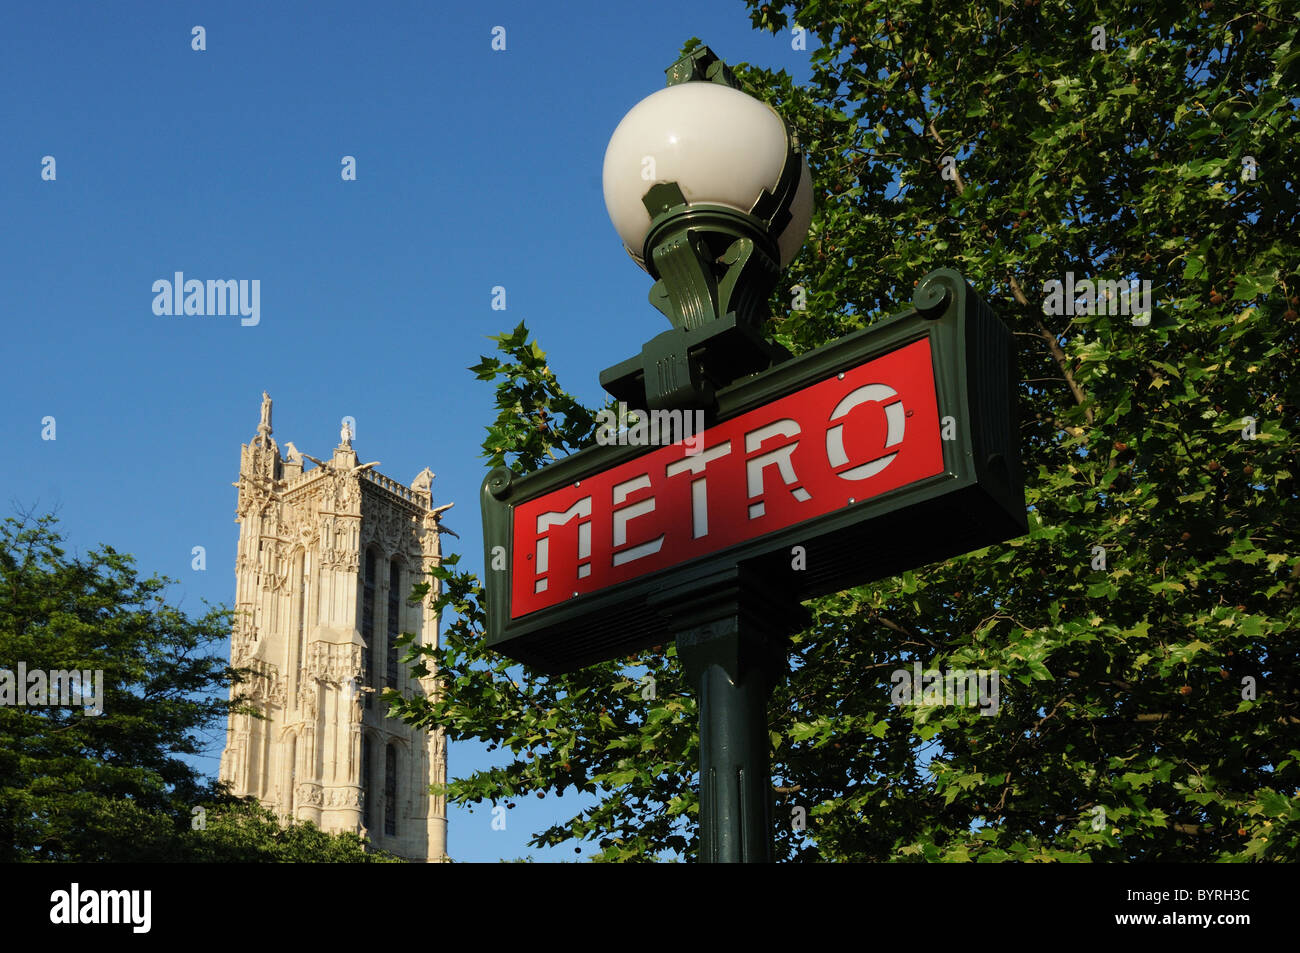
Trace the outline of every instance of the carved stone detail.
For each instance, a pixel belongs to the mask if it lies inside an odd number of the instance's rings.
[[[243,667],[251,656],[256,646],[255,629],[250,619],[242,618],[237,614],[232,625],[232,665],[236,667]]]
[[[276,664],[260,659],[252,658],[247,660],[243,666],[251,670],[248,679],[240,685],[249,701],[262,705],[271,704],[283,706],[287,688],[285,678],[279,674]]]
[[[298,695],[298,706],[303,720],[309,722],[315,721],[317,716],[318,700],[318,684],[314,677],[309,676],[301,680]]]
[[[312,676],[337,687],[360,676],[362,665],[362,646],[354,644],[337,644],[316,641],[312,643],[307,654],[307,671]]]
[[[360,809],[362,805],[362,796],[358,788],[352,787],[345,788],[334,788],[327,790],[325,798],[325,806],[333,808],[347,808]]]

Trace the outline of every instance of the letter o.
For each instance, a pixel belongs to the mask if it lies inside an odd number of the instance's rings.
[[[901,444],[904,435],[906,414],[901,400],[895,390],[883,384],[870,384],[858,387],[841,399],[830,416],[830,423],[841,419],[862,403],[894,401],[884,406],[888,430],[885,443],[885,449]],[[826,451],[828,461],[834,469],[845,465],[850,461],[844,447],[843,424],[835,424],[826,430]],[[898,455],[896,451],[836,474],[841,478],[848,480],[860,480],[869,478],[881,472]]]

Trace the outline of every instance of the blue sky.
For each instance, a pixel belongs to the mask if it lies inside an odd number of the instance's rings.
[[[408,483],[426,464],[436,473],[435,504],[455,502],[446,518],[465,569],[482,567],[477,491],[485,470],[478,448],[492,414],[492,390],[465,370],[493,347],[485,338],[525,321],[547,350],[560,382],[589,405],[602,402],[596,375],[668,325],[646,300],[651,280],[628,260],[605,212],[599,175],[608,138],[628,108],[664,85],[663,72],[686,40],[697,35],[729,63],[747,61],[807,79],[809,53],[753,28],[739,0],[550,4],[124,2],[9,5],[0,32],[0,289],[6,359],[0,420],[0,509],[58,510],[69,550],[82,552],[104,543],[136,556],[141,573],[173,576],[171,600],[192,612],[234,600],[235,492],[240,446],[255,434],[262,390],[273,396],[275,437],[321,458],[337,443],[341,417],[355,417],[357,453],[392,478]],[[449,848],[456,860],[576,859],[572,846],[544,852],[526,847],[529,834],[575,812],[578,798],[520,798],[503,831],[493,831],[488,808],[450,813]],[[179,270],[188,278],[260,280],[260,321],[249,327],[233,316],[157,316],[152,285]],[[453,776],[493,763],[480,745],[456,742],[449,757]],[[342,181],[341,159],[355,156],[357,180]],[[491,310],[492,287],[506,288],[506,311]],[[201,766],[215,775],[222,732]],[[195,24],[206,28],[206,51],[190,49]],[[206,571],[190,568],[194,546],[206,547]],[[495,25],[506,28],[506,50],[490,48]],[[56,179],[41,178],[44,156],[54,156]],[[46,417],[54,417],[56,440],[41,439]]]

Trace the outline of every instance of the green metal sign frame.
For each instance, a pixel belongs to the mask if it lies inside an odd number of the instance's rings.
[[[482,484],[482,512],[487,591],[487,646],[547,673],[567,672],[672,640],[675,628],[662,608],[663,594],[728,568],[758,573],[793,604],[1022,535],[1027,530],[1022,467],[1019,459],[1015,352],[1009,331],[956,271],[941,268],[919,281],[910,308],[866,328],[718,390],[706,425],[713,426],[918,340],[929,339],[939,415],[952,418],[951,438],[942,441],[943,469],[940,473],[767,535],[513,619],[510,611],[513,509],[520,504],[646,454],[647,447],[597,445],[525,476],[501,467],[490,472]],[[793,569],[790,556],[793,546],[805,547],[806,569]],[[506,570],[494,569],[504,551]]]

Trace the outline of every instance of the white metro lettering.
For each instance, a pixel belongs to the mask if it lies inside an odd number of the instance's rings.
[[[629,495],[637,490],[651,488],[651,480],[647,473],[613,486],[613,503],[616,508],[613,512],[613,548],[618,548],[627,544],[627,524],[632,519],[653,512],[656,498],[652,495],[630,505],[623,505]],[[664,534],[660,534],[656,539],[613,553],[612,564],[616,566],[656,553],[663,544]]]
[[[722,421],[696,434],[698,453],[678,443],[630,457],[597,472],[576,472],[547,492],[517,502],[512,517],[511,613],[514,618],[740,545],[752,543],[800,523],[814,520],[944,472],[944,448],[928,341],[917,341],[842,374],[832,372],[806,387]],[[761,547],[753,544],[736,558],[747,559]],[[832,524],[823,522],[809,532],[830,532]]]
[[[804,502],[811,499],[811,495],[800,485],[790,458],[798,445],[798,439],[746,461],[746,469],[748,497],[752,500],[762,495],[765,469],[774,463],[786,487],[796,485],[791,494],[797,501]],[[788,418],[783,418],[747,433],[745,438],[747,454],[759,450],[763,442],[774,436],[795,437],[801,432],[797,422]],[[748,506],[748,518],[754,519],[764,515],[766,505],[760,500]]]
[[[665,477],[672,477],[685,472],[690,472],[699,476],[691,482],[692,538],[698,539],[708,534],[708,502],[705,469],[709,463],[731,453],[731,441],[727,440],[712,447],[699,454],[693,455],[667,465],[665,469]]]
[[[589,576],[591,569],[590,560],[592,549],[591,519],[592,513],[592,498],[588,496],[579,500],[562,513],[555,511],[542,513],[537,516],[536,575],[543,577],[549,568],[549,536],[543,535],[553,527],[565,524],[572,518],[578,517],[578,564],[577,574],[579,578]],[[538,578],[535,585],[535,593],[545,592],[548,584],[546,578]]]
[[[902,443],[905,425],[905,413],[903,405],[896,391],[886,385],[876,383],[859,387],[848,394],[838,403],[830,417],[830,423],[845,417],[860,404],[871,402],[883,402],[892,398],[894,402],[884,406],[888,428],[885,449]],[[841,479],[852,480],[862,480],[876,475],[892,462],[897,455],[896,451],[843,471],[838,470],[850,462],[844,446],[843,424],[835,424],[826,430],[826,451],[828,461]]]

